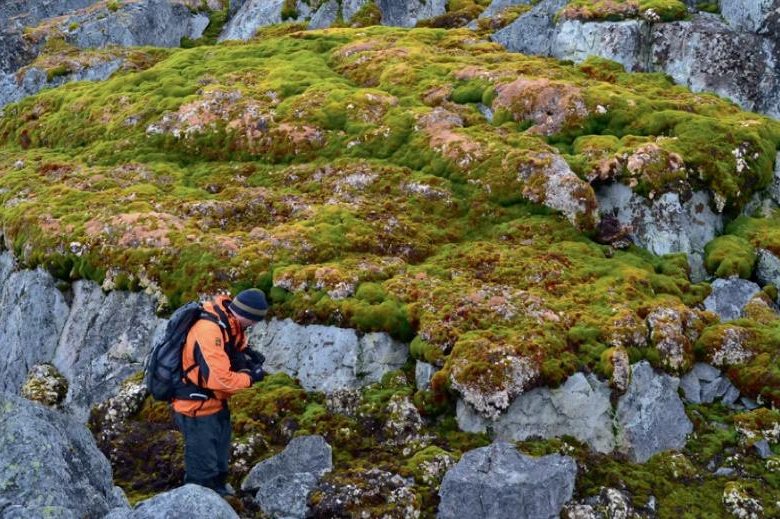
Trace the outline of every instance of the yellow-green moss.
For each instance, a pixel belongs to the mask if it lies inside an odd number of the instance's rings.
[[[756,259],[756,251],[749,241],[738,236],[725,235],[714,239],[705,246],[705,267],[713,276],[725,278],[735,275],[750,280]]]

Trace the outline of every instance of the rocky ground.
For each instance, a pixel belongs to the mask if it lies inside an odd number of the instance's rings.
[[[0,218],[5,251],[0,257],[0,388],[3,392],[0,454],[13,461],[0,474],[0,515],[154,517],[185,499],[197,500],[204,514],[229,514],[222,501],[194,487],[181,487],[181,441],[165,405],[147,399],[137,373],[168,312],[183,302],[221,290],[260,286],[271,298],[273,319],[253,331],[252,346],[266,355],[273,376],[233,400],[233,484],[242,491],[229,503],[241,517],[506,517],[518,511],[526,517],[780,517],[780,413],[778,286],[780,282],[780,173],[775,50],[780,4],[723,0],[719,5],[671,0],[495,2],[221,2],[60,0],[29,9],[24,2],[4,2],[0,15],[11,22],[0,36],[0,181]],[[65,477],[74,483],[48,501],[35,492]],[[73,448],[97,468],[84,474],[70,467]],[[30,453],[28,443],[50,439],[53,451]],[[43,402],[51,412],[12,395]]]

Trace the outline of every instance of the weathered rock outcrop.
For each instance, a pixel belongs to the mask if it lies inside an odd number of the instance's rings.
[[[0,19],[3,23],[3,30],[21,29],[25,27],[30,27],[45,19],[62,15],[72,11],[88,7],[99,0],[53,0],[41,1],[19,0],[4,0],[0,6]]]
[[[352,329],[345,329],[316,325],[303,326],[288,319],[260,323],[254,327],[250,335],[251,344],[266,357],[266,368],[270,371],[282,371],[299,379],[306,390],[330,392],[340,389],[355,388],[379,381],[384,373],[401,368],[408,356],[408,345],[395,341],[385,333],[371,333],[360,336]]]
[[[253,36],[259,28],[284,21],[307,22],[310,29],[317,29],[329,27],[339,19],[339,14],[344,22],[350,23],[359,10],[372,0],[355,0],[340,2],[329,0],[320,4],[316,9],[312,9],[306,1],[298,0],[292,4],[284,0],[246,0],[235,12],[221,34],[220,40],[247,40]],[[387,26],[414,27],[418,21],[432,18],[444,14],[446,4],[445,0],[377,0],[376,4],[381,16],[380,23]],[[234,9],[233,3],[230,11]]]
[[[66,405],[81,421],[86,421],[92,405],[102,402],[115,395],[122,381],[132,374],[142,370],[144,360],[156,335],[163,332],[164,321],[155,316],[155,301],[147,294],[116,291],[105,294],[97,284],[87,281],[79,281],[73,284],[73,300],[70,313],[62,332],[53,362],[70,383]]]
[[[54,279],[43,270],[17,270],[16,262],[9,253],[0,254],[0,305],[3,315],[0,328],[0,389],[16,393],[21,387],[30,368],[35,365],[51,361],[54,355],[59,337],[67,318],[69,310],[63,294],[58,290]]]
[[[631,381],[626,393],[619,401],[616,409],[617,431],[617,442],[620,450],[624,452],[635,462],[646,462],[653,454],[666,450],[680,450],[685,444],[687,435],[692,432],[693,426],[685,413],[683,405],[677,393],[680,379],[668,375],[655,373],[649,363],[644,361],[632,366]]]
[[[115,496],[110,464],[98,449],[90,433],[84,426],[57,412],[7,393],[0,392],[0,495],[0,516],[5,517],[51,517],[64,518],[101,517],[116,506],[122,506]]]
[[[494,438],[504,440],[523,440],[534,436],[548,438],[570,435],[588,444],[592,450],[607,453],[616,449],[624,451],[635,461],[644,462],[653,454],[665,450],[682,448],[686,436],[692,429],[692,425],[685,415],[682,403],[677,393],[679,379],[655,372],[646,361],[631,366],[632,375],[626,393],[620,397],[614,410],[610,402],[610,391],[606,383],[580,373],[574,374],[558,389],[538,388],[518,396],[505,413],[493,421],[483,418],[461,400],[457,406],[457,419],[461,430],[472,432],[489,432]]]
[[[272,517],[302,518],[306,516],[308,495],[317,485],[321,477],[333,468],[331,448],[321,436],[301,436],[293,439],[281,453],[254,466],[242,483],[242,491],[257,491],[255,499],[257,503],[265,513]]]
[[[762,285],[772,284],[780,288],[780,259],[771,252],[765,249],[759,249],[757,254],[756,271],[755,273],[757,281]]]
[[[602,187],[596,192],[601,213],[615,216],[621,224],[631,228],[630,236],[636,244],[645,248],[658,255],[680,252],[688,253],[691,267],[691,278],[698,282],[706,277],[703,262],[704,246],[723,230],[723,217],[712,210],[710,206],[710,196],[704,192],[694,192],[690,199],[684,200],[677,192],[668,192],[651,201],[633,192],[629,187],[618,182]]]
[[[722,321],[729,321],[740,317],[744,308],[754,295],[760,291],[760,287],[756,284],[750,281],[738,278],[731,278],[729,279],[716,279],[712,284],[712,291],[708,297],[704,300],[704,306],[706,309],[717,313]]]
[[[498,442],[489,446],[467,452],[455,466],[447,472],[443,480],[439,494],[441,498],[438,517],[442,519],[469,517],[478,517],[486,519],[513,518],[519,517],[548,518],[558,517],[563,505],[572,498],[577,468],[576,463],[571,458],[558,455],[550,455],[539,458],[534,458],[521,454],[510,443]]]
[[[689,20],[656,24],[645,20],[632,20],[617,22],[584,22],[576,20],[556,20],[556,13],[567,4],[567,0],[545,0],[491,37],[511,51],[582,61],[590,54],[617,61],[631,71],[655,71],[667,73],[678,82],[698,92],[709,91],[731,99],[746,109],[765,113],[776,117],[780,116],[780,74],[775,66],[778,49],[777,31],[773,29],[777,24],[776,1],[762,0],[753,2],[725,0],[721,3],[726,24],[717,14],[697,13]]]
[[[74,81],[98,81],[107,79],[122,66],[122,59],[110,59],[61,76],[49,77],[46,71],[36,67],[31,67],[16,73],[0,74],[0,107],[20,100],[28,96],[33,95],[47,88],[53,88]]]

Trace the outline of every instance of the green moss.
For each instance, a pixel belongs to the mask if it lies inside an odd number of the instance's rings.
[[[375,1],[366,1],[360,8],[351,19],[349,22],[352,27],[366,27],[380,24],[382,15],[381,11]]]
[[[705,266],[709,272],[718,277],[726,278],[736,275],[745,279],[750,279],[756,259],[756,252],[754,247],[745,239],[738,236],[726,235],[714,239],[705,246]]]
[[[677,0],[570,0],[569,4],[559,13],[560,17],[570,19],[605,21],[617,21],[625,19],[642,17],[652,21],[659,21],[668,22],[682,19],[687,16],[687,7],[683,1]]]

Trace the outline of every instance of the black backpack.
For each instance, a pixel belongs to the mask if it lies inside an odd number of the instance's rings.
[[[224,333],[225,325],[216,317],[205,311],[199,302],[190,302],[175,311],[168,322],[164,336],[155,343],[145,363],[144,381],[148,391],[156,400],[169,401],[175,398],[191,400],[205,400],[214,397],[213,391],[198,386],[189,382],[184,382],[186,374],[182,366],[182,355],[187,335],[191,327],[200,319],[206,319],[216,323],[222,328]]]

